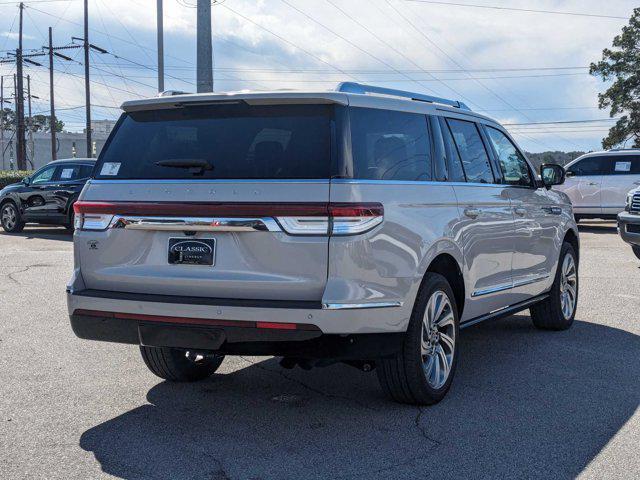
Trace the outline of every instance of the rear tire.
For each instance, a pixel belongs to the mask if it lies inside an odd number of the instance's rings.
[[[534,326],[540,329],[561,331],[570,328],[574,320],[577,307],[579,287],[578,276],[578,262],[576,253],[572,245],[565,242],[562,247],[555,278],[548,297],[543,301],[529,308]]]
[[[71,210],[71,211],[69,215],[69,220],[68,224],[65,225],[65,227],[69,232],[73,233],[75,229],[74,222],[75,224],[75,214],[73,210],[73,206],[72,205]]]
[[[191,354],[184,350],[165,347],[154,347],[140,346],[141,354],[146,365],[152,373],[159,377],[169,381],[178,382],[192,382],[202,380],[212,375],[220,366],[224,359],[224,356],[207,356],[200,358],[190,358]]]
[[[381,386],[386,395],[397,402],[418,405],[432,405],[442,400],[448,391],[454,376],[458,357],[459,319],[454,293],[446,279],[439,274],[428,273],[417,297],[401,351],[395,357],[378,361],[376,369]]]
[[[7,201],[0,209],[0,222],[5,232],[10,233],[19,233],[24,229],[25,223],[21,217],[17,207],[13,201]]]
[[[634,254],[635,254],[638,259],[640,259],[640,246],[632,245],[632,249]]]

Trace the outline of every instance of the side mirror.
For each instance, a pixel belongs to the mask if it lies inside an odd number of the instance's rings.
[[[543,164],[540,169],[540,174],[542,181],[543,186],[548,189],[555,185],[560,185],[564,183],[566,175],[564,168],[559,165],[555,164]]]
[[[575,173],[572,171],[566,171],[566,174],[565,174],[567,178],[575,176]]]
[[[30,178],[27,176],[22,179],[22,183],[27,186],[30,184]]]

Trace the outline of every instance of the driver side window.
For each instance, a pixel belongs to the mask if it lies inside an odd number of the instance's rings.
[[[39,184],[46,183],[52,181],[54,173],[56,169],[56,166],[51,166],[45,168],[39,172],[35,174],[31,181],[31,184]]]

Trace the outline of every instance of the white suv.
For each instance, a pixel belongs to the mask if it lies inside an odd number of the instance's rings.
[[[635,149],[615,150],[589,153],[578,158],[566,166],[566,183],[553,188],[567,194],[571,199],[576,219],[592,218],[615,219],[618,213],[624,211],[627,194],[630,190],[640,185],[640,150]]]

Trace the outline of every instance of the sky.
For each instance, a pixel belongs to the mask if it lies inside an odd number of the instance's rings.
[[[420,92],[463,101],[474,110],[493,117],[505,125],[524,149],[531,152],[550,151],[600,150],[602,140],[612,123],[607,110],[598,110],[597,96],[607,85],[588,74],[589,63],[600,60],[602,52],[627,23],[636,2],[625,0],[462,0],[222,0],[211,9],[214,58],[214,87],[215,91],[292,89],[315,90],[333,89],[341,81],[354,81]],[[157,95],[156,0],[89,0],[90,42],[109,53],[91,52],[91,98],[93,119],[117,119],[122,101]],[[164,0],[166,89],[195,91],[196,15],[195,0]],[[71,45],[71,36],[82,37],[82,0],[25,0],[23,49],[38,49],[48,44],[47,27],[53,27],[54,46]],[[83,49],[59,50],[73,60],[56,59],[54,68],[57,117],[65,122],[65,130],[81,131],[84,125]],[[31,57],[43,66],[28,65],[24,72],[32,77],[33,113],[49,114],[49,77],[47,57]],[[0,0],[0,58],[17,47],[17,3]],[[1,75],[15,74],[15,64],[0,64]],[[12,95],[12,78],[5,78],[5,95]],[[587,120],[583,123],[543,123]]]

